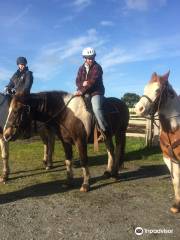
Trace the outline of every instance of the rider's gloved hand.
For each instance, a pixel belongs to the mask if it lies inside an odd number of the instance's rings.
[[[4,90],[5,95],[6,94],[13,95],[17,92],[16,91],[14,88],[5,87]]]
[[[15,87],[14,89],[13,87],[11,90],[11,95],[15,95],[16,91]]]

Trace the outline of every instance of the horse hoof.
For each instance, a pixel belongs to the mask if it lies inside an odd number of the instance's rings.
[[[0,178],[0,183],[4,183],[5,184],[8,179],[8,177],[9,176],[5,175],[1,177]]]
[[[115,180],[119,180],[120,177],[118,173],[113,173],[112,176]]]
[[[5,181],[6,180],[2,177],[0,177],[0,183],[4,183]]]
[[[110,172],[106,171],[105,171],[103,176],[106,178],[111,178],[111,176],[112,176]]]
[[[174,206],[170,208],[170,211],[174,214],[179,213],[180,211],[180,209],[177,207]]]
[[[80,189],[80,192],[88,192],[90,189],[89,184],[83,184]]]
[[[48,170],[52,169],[52,166],[46,166],[45,169]]]

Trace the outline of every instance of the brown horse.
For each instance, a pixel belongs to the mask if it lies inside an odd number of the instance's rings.
[[[65,161],[67,172],[68,181],[72,181],[73,177],[72,166],[72,144],[74,143],[78,150],[80,159],[80,163],[83,171],[83,183],[80,190],[81,191],[85,192],[89,190],[89,180],[90,176],[88,167],[87,144],[91,134],[92,128],[92,114],[87,109],[84,101],[82,97],[73,95],[62,91],[53,91],[49,92],[44,92],[30,95],[25,97],[23,96],[16,96],[12,99],[6,125],[4,129],[4,138],[9,140],[16,135],[18,135],[20,129],[25,129],[31,121],[32,119],[47,123],[54,128],[58,136],[62,141],[66,157],[66,161]],[[120,167],[124,160],[125,139],[125,135],[128,124],[129,114],[127,106],[121,100],[114,98],[107,98],[106,100],[105,109],[108,108],[107,113],[107,120],[111,129],[112,136],[107,139],[105,143],[107,148],[108,156],[108,162],[106,171],[106,175],[117,175]],[[114,150],[114,145],[112,139],[113,134],[115,137],[116,147]]]
[[[9,143],[4,140],[3,135],[3,130],[6,120],[10,103],[10,97],[5,95],[2,93],[0,93],[0,146],[2,159],[3,165],[3,172],[1,177],[0,178],[0,182],[6,182],[8,179],[10,171],[9,162]],[[43,161],[45,165],[46,169],[48,169],[52,167],[52,156],[54,148],[55,136],[52,130],[46,126],[41,124],[41,126],[37,121],[36,126],[37,131],[33,133],[35,134],[39,134],[43,142],[44,146],[44,156]],[[21,137],[23,134],[22,132]],[[27,131],[26,134],[27,136]]]
[[[180,212],[180,99],[175,92],[171,86],[168,81],[169,72],[163,76],[158,76],[155,72],[152,76],[150,82],[146,86],[144,90],[144,94],[136,105],[135,109],[136,109],[137,114],[144,116],[153,115],[158,111],[158,117],[160,121],[161,126],[160,145],[163,153],[163,157],[164,161],[169,169],[171,173],[175,194],[175,203],[170,210],[174,213]]]

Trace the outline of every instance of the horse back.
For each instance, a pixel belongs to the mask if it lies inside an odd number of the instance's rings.
[[[104,108],[106,118],[108,123],[113,130],[113,128],[115,129],[120,128],[118,129],[122,130],[126,131],[128,125],[129,119],[129,111],[127,105],[121,100],[117,98],[113,97],[108,97],[110,98],[105,98],[105,101],[103,106]]]

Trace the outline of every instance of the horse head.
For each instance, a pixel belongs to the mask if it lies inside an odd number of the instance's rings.
[[[4,128],[3,132],[3,136],[6,141],[13,140],[15,140],[20,134],[25,136],[24,133],[29,131],[31,127],[30,113],[31,111],[30,106],[28,103],[27,97],[25,95],[19,94],[13,97],[10,104],[8,115]]]
[[[161,103],[162,94],[163,94],[168,85],[168,80],[169,74],[170,72],[167,73],[161,76],[157,75],[157,73],[153,73],[149,82],[145,87],[144,89],[144,93],[138,103],[136,104],[135,109],[136,113],[141,116],[153,115],[158,109]]]

